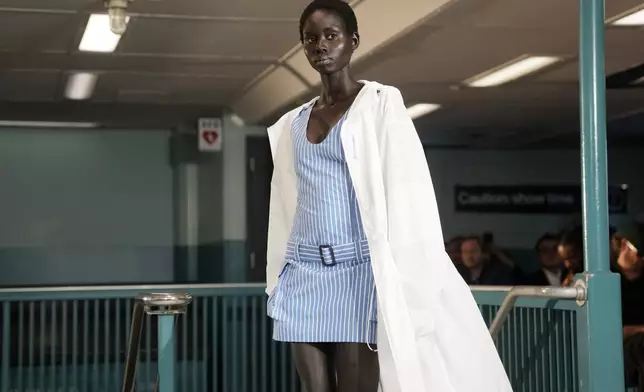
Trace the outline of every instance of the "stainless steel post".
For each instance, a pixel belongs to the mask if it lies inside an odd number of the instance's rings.
[[[135,386],[136,372],[143,320],[143,314],[159,316],[158,327],[158,376],[155,391],[168,392],[174,392],[176,386],[175,369],[174,338],[174,321],[176,315],[185,313],[188,305],[192,302],[192,296],[187,293],[154,293],[139,296],[135,302],[126,363],[125,375],[122,392],[132,392]]]

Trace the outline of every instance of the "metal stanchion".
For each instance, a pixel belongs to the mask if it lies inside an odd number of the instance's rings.
[[[129,341],[128,346],[125,373],[122,392],[133,392],[135,384],[137,363],[143,323],[143,314],[158,316],[158,373],[155,392],[174,392],[176,386],[175,377],[175,360],[174,341],[175,315],[186,313],[187,305],[192,302],[192,296],[187,293],[156,293],[139,296],[136,300],[134,307]]]
[[[134,388],[135,382],[136,368],[138,360],[139,349],[143,324],[144,308],[143,302],[135,301],[132,317],[129,339],[128,341],[127,354],[125,369],[125,373],[122,392],[132,392]]]

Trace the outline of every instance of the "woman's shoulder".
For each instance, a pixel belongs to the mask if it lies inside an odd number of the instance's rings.
[[[364,81],[360,81],[365,84],[365,87],[375,93],[376,97],[378,97],[378,102],[383,103],[390,102],[392,101],[397,102],[402,100],[402,94],[400,90],[395,86],[389,85],[374,81]]]
[[[363,81],[366,87],[374,93],[370,95],[372,97],[375,114],[383,116],[400,115],[406,113],[406,108],[403,96],[401,92],[397,87],[373,81]]]

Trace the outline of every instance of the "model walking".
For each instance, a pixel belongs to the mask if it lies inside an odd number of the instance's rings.
[[[445,252],[433,188],[422,146],[397,89],[372,82],[354,80],[349,73],[349,62],[360,41],[356,17],[350,6],[342,0],[314,0],[305,8],[300,21],[300,37],[307,59],[321,77],[321,95],[310,102],[284,115],[269,131],[274,162],[268,242],[267,290],[269,294],[268,311],[274,322],[274,339],[292,344],[294,359],[306,392],[377,392],[379,384],[384,392],[507,392],[511,390],[493,343],[470,292]]]

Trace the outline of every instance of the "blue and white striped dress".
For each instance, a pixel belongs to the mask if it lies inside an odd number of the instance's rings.
[[[294,222],[278,284],[268,300],[268,314],[274,321],[274,340],[289,342],[350,342],[375,344],[377,321],[375,287],[369,250],[362,224],[355,193],[346,162],[340,136],[344,115],[329,133],[325,140],[317,145],[307,140],[307,126],[313,105],[310,104],[301,111],[292,124],[292,133],[295,169],[298,183],[298,198]]]

